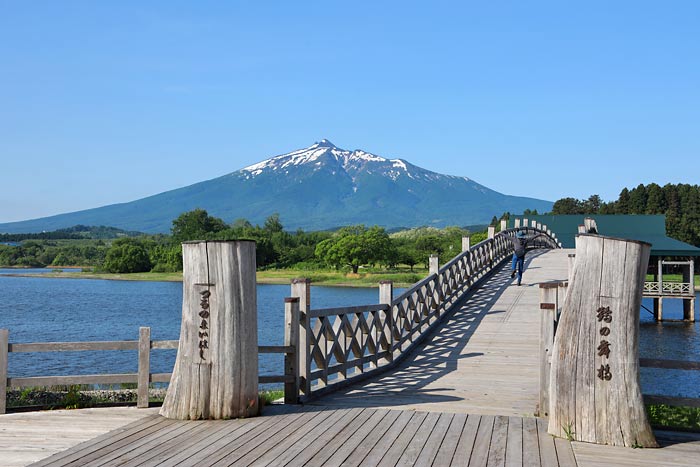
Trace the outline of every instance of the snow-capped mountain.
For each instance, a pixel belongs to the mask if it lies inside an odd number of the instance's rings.
[[[181,213],[198,207],[208,210],[210,214],[231,222],[238,218],[245,218],[254,223],[262,223],[267,216],[278,212],[286,228],[313,230],[360,223],[393,227],[468,225],[484,223],[506,211],[521,212],[525,209],[536,209],[542,213],[551,209],[551,202],[529,198],[508,196],[494,191],[467,178],[440,174],[423,169],[402,159],[388,159],[359,149],[351,151],[339,148],[325,139],[306,148],[270,158],[221,177],[134,201],[28,221],[0,224],[0,232],[28,232],[57,229],[77,225],[107,225],[129,230],[148,232],[169,232],[174,219]]]

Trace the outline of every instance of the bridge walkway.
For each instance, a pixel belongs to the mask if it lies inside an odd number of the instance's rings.
[[[565,280],[567,276],[567,255],[570,250],[540,250],[527,254],[522,286],[516,286],[516,280],[510,278],[510,269],[506,267],[497,272],[458,309],[432,338],[422,345],[395,370],[321,398],[312,404],[330,407],[367,407],[491,415],[533,417],[538,404],[540,315],[539,310],[539,283],[556,280]]]

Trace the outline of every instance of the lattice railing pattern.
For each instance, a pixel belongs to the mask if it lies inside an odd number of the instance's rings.
[[[669,282],[645,282],[643,291],[644,295],[693,295],[694,291],[691,283]]]
[[[483,241],[458,255],[433,274],[420,281],[388,303],[362,306],[310,310],[307,314],[301,311],[300,326],[300,357],[307,360],[300,363],[302,400],[336,384],[390,364],[403,353],[409,351],[418,340],[431,329],[472,286],[513,253],[513,242],[507,237],[515,235],[515,230],[511,229],[498,233],[492,238]],[[520,228],[529,235],[542,235],[528,247],[533,248],[558,248],[558,240],[546,231],[533,228]]]

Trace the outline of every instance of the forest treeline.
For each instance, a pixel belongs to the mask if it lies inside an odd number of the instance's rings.
[[[268,217],[262,225],[254,225],[242,218],[229,224],[200,208],[179,215],[173,222],[170,235],[148,235],[120,231],[111,233],[121,238],[103,239],[87,239],[85,230],[77,240],[70,229],[65,229],[61,234],[45,233],[43,237],[30,237],[23,239],[18,236],[2,240],[22,240],[20,244],[0,245],[0,266],[44,267],[49,266],[93,266],[96,270],[117,273],[140,272],[174,272],[182,270],[181,242],[193,240],[235,240],[246,239],[256,241],[257,264],[260,269],[294,268],[313,269],[325,268],[344,269],[356,273],[362,265],[380,266],[389,269],[404,265],[413,270],[414,265],[426,265],[430,254],[446,255],[451,258],[461,251],[461,238],[471,232],[458,226],[439,229],[425,227],[407,230],[391,234],[381,227],[359,225],[344,227],[334,232],[326,231],[306,232],[300,229],[293,232],[286,231],[277,214]],[[473,243],[485,239],[486,232],[471,233]]]
[[[662,187],[654,183],[646,185],[641,184],[632,189],[624,188],[616,201],[605,202],[597,195],[593,195],[584,201],[573,198],[564,198],[555,202],[551,214],[666,214],[666,232],[668,236],[695,246],[700,246],[700,186],[685,184],[667,184]]]

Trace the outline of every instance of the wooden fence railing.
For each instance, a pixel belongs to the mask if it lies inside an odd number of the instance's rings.
[[[563,281],[544,283],[540,284],[540,309],[541,315],[540,348],[540,379],[539,416],[547,416],[549,404],[549,377],[551,368],[552,352],[557,326],[568,287],[568,283]],[[640,367],[694,371],[700,370],[700,361],[689,361],[639,358]],[[663,404],[696,407],[700,407],[700,398],[686,398],[647,394],[643,394],[645,403]]]
[[[472,288],[491,274],[495,268],[512,255],[514,243],[507,237],[515,235],[515,228],[497,233],[490,229],[489,238],[469,248],[394,299],[392,282],[381,282],[379,291],[380,299],[378,304],[339,308],[311,309],[309,281],[301,279],[292,284],[292,296],[299,299],[290,312],[298,314],[298,332],[288,344],[299,348],[298,361],[300,400],[305,401],[392,367],[425,338]],[[540,235],[528,248],[558,248],[558,241],[544,225],[544,229],[520,228],[529,235]]]
[[[137,408],[148,407],[148,389],[150,383],[166,383],[170,381],[171,373],[150,373],[150,356],[151,350],[178,348],[178,340],[151,340],[151,327],[140,327],[139,332],[139,340],[131,341],[71,342],[15,343],[9,343],[9,330],[0,329],[0,415],[6,412],[6,388],[39,387],[60,385],[105,384],[137,383]],[[138,350],[138,369],[136,373],[83,375],[12,377],[8,377],[8,353],[79,351],[115,351],[117,350]],[[258,353],[285,354],[285,368],[292,368],[291,361],[295,360],[295,348],[288,346],[258,346]],[[288,372],[282,375],[264,375],[259,377],[259,383],[293,383],[295,376]]]

